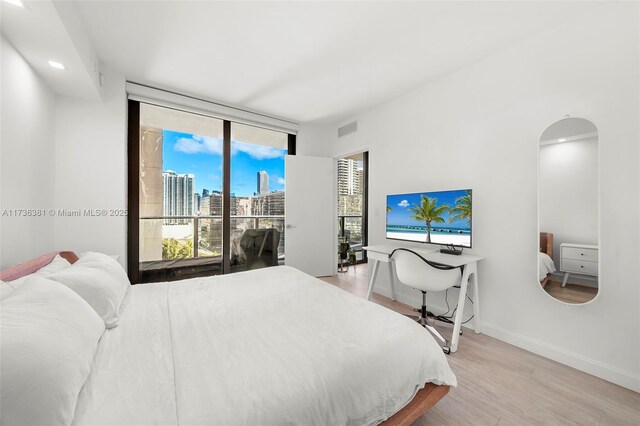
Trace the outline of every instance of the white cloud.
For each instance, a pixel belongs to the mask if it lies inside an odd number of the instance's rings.
[[[242,152],[247,154],[253,158],[258,160],[278,158],[284,158],[284,150],[272,147],[260,145],[244,143],[235,141],[232,145],[232,155],[234,155],[238,152]]]
[[[181,138],[177,140],[174,146],[174,150],[188,154],[197,154],[201,153],[208,154],[213,154],[222,155],[222,141],[215,138],[193,135],[192,138]]]
[[[221,139],[195,135],[190,138],[179,138],[174,145],[174,150],[188,154],[211,154],[222,155],[223,148]],[[234,141],[232,145],[232,155],[241,152],[248,154],[252,158],[259,160],[279,158],[283,158],[285,154],[285,150],[272,147]]]
[[[277,175],[272,175],[271,174],[270,179],[272,179],[276,182],[281,185],[285,185],[285,179]]]
[[[399,204],[398,202],[398,206],[402,207],[406,207],[410,205],[409,204],[407,200],[405,199],[406,200],[402,200]]]

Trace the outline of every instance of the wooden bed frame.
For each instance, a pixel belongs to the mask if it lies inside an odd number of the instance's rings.
[[[550,257],[553,258],[553,233],[544,232],[540,232],[539,242],[540,246],[540,252],[545,253]],[[543,288],[545,287],[549,280],[549,274],[543,279],[540,283]]]
[[[426,412],[449,392],[450,387],[445,385],[436,385],[432,383],[427,383],[414,397],[406,406],[381,424],[387,426],[409,426],[423,414]]]
[[[426,383],[424,388],[420,389],[409,403],[399,411],[381,424],[387,426],[409,426],[417,419],[434,405],[449,392],[450,387],[445,385],[438,385],[431,383]],[[78,256],[74,252],[68,251],[60,251],[48,253],[26,262],[4,270],[0,271],[0,280],[5,281],[11,281],[32,273],[49,264],[57,254],[66,259],[72,264],[78,260]]]

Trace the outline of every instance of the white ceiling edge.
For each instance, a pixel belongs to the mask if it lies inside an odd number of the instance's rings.
[[[0,29],[2,34],[17,50],[54,93],[81,99],[96,101],[102,100],[101,79],[98,58],[90,42],[74,3],[46,0],[25,2],[25,8],[19,8],[1,1]],[[48,63],[49,59],[59,62],[65,66],[65,70],[57,70],[50,67]]]
[[[217,118],[230,120],[239,123],[279,132],[294,134],[298,132],[300,125],[293,121],[278,117],[227,105],[211,100],[180,93],[132,82],[126,82],[126,89],[129,99],[140,101],[167,108],[179,107],[182,111],[206,115]]]
[[[88,75],[99,96],[101,97],[101,76],[99,60],[92,46],[83,22],[79,14],[75,3],[66,1],[53,1],[53,4],[71,40],[75,47],[77,53],[84,65]]]

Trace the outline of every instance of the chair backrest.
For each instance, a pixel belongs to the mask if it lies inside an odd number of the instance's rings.
[[[261,228],[259,229],[249,229],[245,230],[240,239],[240,246],[243,250],[256,251],[262,247],[262,252],[265,253],[275,254],[277,260],[277,253],[280,240],[280,232],[274,228]]]
[[[455,285],[459,285],[461,278],[461,268],[453,268],[443,265],[436,264],[428,261],[418,254],[408,249],[395,249],[391,256],[395,261],[397,277],[400,282],[405,285],[423,291],[442,291]]]

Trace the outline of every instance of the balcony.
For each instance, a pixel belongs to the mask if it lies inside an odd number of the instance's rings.
[[[365,260],[362,248],[363,246],[363,236],[362,215],[352,214],[338,214],[338,234],[339,238],[343,238],[349,243],[350,249],[356,253],[356,260],[360,262]]]
[[[154,216],[140,219],[140,273],[156,281],[163,280],[183,279],[205,273],[211,275],[222,274],[223,236],[223,216]],[[231,246],[228,251],[231,261],[232,272],[284,263],[284,215],[253,216],[231,216],[230,235]],[[269,247],[254,247],[245,257],[243,247],[238,247],[246,230],[277,229],[277,241],[270,241]],[[278,254],[272,253],[274,261],[258,262],[255,255],[266,253],[276,246]],[[258,241],[267,240],[266,235]],[[238,256],[238,251],[242,252],[243,256]]]

